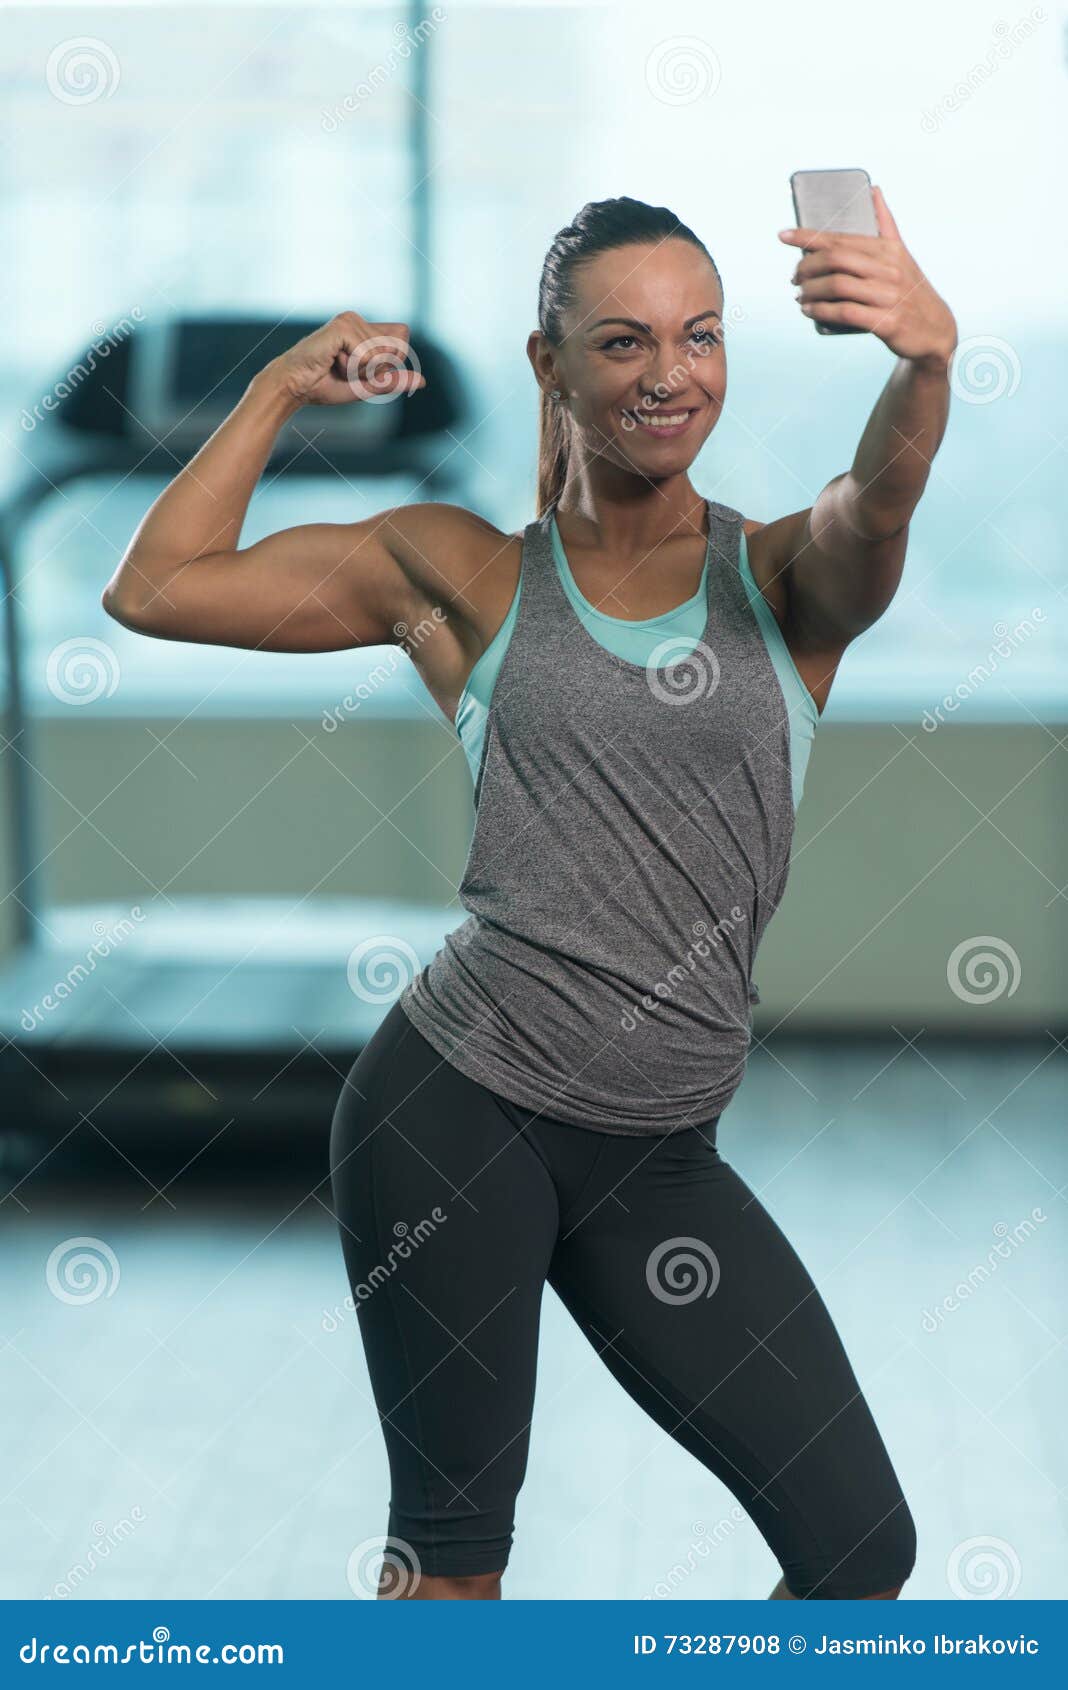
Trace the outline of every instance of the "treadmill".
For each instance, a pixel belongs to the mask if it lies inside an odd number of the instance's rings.
[[[462,909],[353,898],[175,897],[173,910],[158,904],[142,929],[130,921],[130,904],[50,903],[44,874],[19,587],[20,548],[30,519],[80,477],[169,479],[219,424],[258,368],[318,325],[318,320],[283,322],[240,316],[175,315],[171,320],[125,330],[106,351],[90,348],[79,363],[88,371],[21,441],[18,468],[0,504],[0,584],[3,588],[6,727],[1,752],[16,931],[14,947],[0,959],[0,1153],[5,1132],[55,1144],[90,1123],[113,1142],[171,1137],[200,1144],[244,1123],[291,1139],[325,1131],[345,1073],[400,989],[465,915]],[[454,431],[468,416],[460,380],[445,351],[413,323],[411,339],[428,382],[417,402],[306,408],[284,426],[266,476],[408,476],[421,497],[454,497],[460,491]],[[376,978],[370,987],[352,979],[349,955],[379,934],[393,943],[371,960]],[[90,961],[94,938],[123,933],[99,967]]]

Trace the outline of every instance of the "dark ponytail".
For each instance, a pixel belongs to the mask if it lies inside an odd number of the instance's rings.
[[[703,242],[667,208],[655,206],[627,197],[587,203],[571,223],[557,233],[546,255],[540,281],[538,301],[538,324],[541,334],[558,347],[563,341],[563,317],[575,300],[574,273],[578,266],[610,250],[637,243],[656,245],[671,237],[689,241],[705,254],[719,278],[719,271]],[[540,396],[537,499],[538,517],[558,501],[566,483],[570,446],[571,421],[563,402],[551,399],[543,390]]]

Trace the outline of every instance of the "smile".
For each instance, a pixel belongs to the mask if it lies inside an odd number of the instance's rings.
[[[673,437],[683,432],[697,413],[692,407],[667,411],[662,409],[651,410],[635,409],[622,411],[625,426],[632,429],[637,426],[648,432]]]

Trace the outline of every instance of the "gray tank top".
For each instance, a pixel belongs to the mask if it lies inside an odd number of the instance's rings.
[[[623,1135],[657,1135],[709,1121],[723,1111],[743,1078],[751,1038],[752,968],[760,939],[786,888],[794,824],[788,707],[739,570],[742,515],[708,500],[707,622],[700,644],[679,660],[669,637],[648,666],[631,663],[601,646],[578,617],[563,590],[552,553],[549,511],[524,529],[516,623],[491,698],[475,792],[476,822],[458,896],[469,915],[398,999],[409,1020],[450,1064],[502,1096],[561,1121]]]

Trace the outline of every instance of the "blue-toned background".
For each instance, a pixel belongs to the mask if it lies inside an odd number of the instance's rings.
[[[161,642],[127,632],[103,613],[99,594],[142,515],[183,456],[162,430],[163,468],[98,466],[86,439],[81,473],[52,477],[51,397],[82,389],[91,346],[106,390],[109,350],[130,332],[152,347],[179,317],[258,316],[268,328],[348,309],[410,323],[452,361],[458,415],[427,450],[435,488],[511,530],[533,515],[536,405],[525,349],[545,246],[584,201],[624,193],[671,206],[709,243],[725,282],[730,380],[726,412],[693,473],[699,489],[764,521],[805,506],[848,464],[893,360],[869,337],[820,338],[793,304],[789,174],[799,167],[863,166],[882,187],[908,246],[955,311],[961,336],[949,430],[914,522],[904,580],[892,609],[848,650],[812,753],[788,891],[755,971],[762,997],[750,1074],[723,1124],[725,1150],[783,1224],[825,1291],[891,1447],[921,1527],[916,1595],[1064,1594],[1065,1109],[1068,645],[1063,29],[1052,10],[904,2],[871,23],[843,0],[777,8],[696,5],[66,5],[1,6],[0,227],[5,334],[0,341],[0,512],[33,490],[33,512],[3,527],[25,721],[6,715],[0,878],[0,1076],[8,1106],[0,1140],[0,1249],[8,1290],[0,1329],[0,1410],[14,1455],[0,1508],[12,1594],[350,1596],[351,1553],[383,1529],[388,1481],[353,1321],[330,1322],[347,1289],[318,1181],[331,1095],[398,985],[354,990],[346,965],[368,934],[393,936],[400,975],[452,921],[471,821],[470,777],[456,738],[405,659],[383,674],[384,651],[295,656]],[[538,1416],[510,1588],[515,1596],[759,1595],[775,1577],[764,1545],[724,1492],[641,1420],[549,1300]],[[305,521],[350,520],[427,491],[426,468],[363,476],[309,445],[318,474],[264,476],[243,538]],[[45,1270],[54,1250],[84,1235],[95,1241],[98,1293],[65,1303]],[[103,935],[107,963],[45,1004]]]

